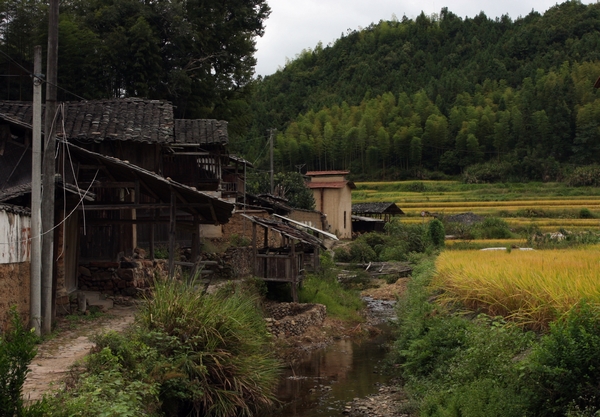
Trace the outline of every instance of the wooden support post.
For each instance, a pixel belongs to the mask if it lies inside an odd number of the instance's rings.
[[[197,262],[200,254],[199,225],[199,216],[194,214],[193,219],[193,227],[191,245],[191,250],[192,262],[195,263]]]
[[[291,273],[292,281],[291,285],[292,293],[292,298],[294,302],[298,302],[298,269],[296,263],[297,262],[296,258],[295,245],[294,241],[290,238],[291,248],[291,257],[290,261],[291,265]]]
[[[175,259],[176,255],[175,251],[176,229],[176,197],[175,193],[171,190],[170,216],[170,221],[169,244],[169,278],[173,279],[175,270]]]
[[[258,260],[257,239],[257,225],[253,221],[252,226],[252,236],[253,258],[253,274],[256,278],[257,274],[257,264]]]

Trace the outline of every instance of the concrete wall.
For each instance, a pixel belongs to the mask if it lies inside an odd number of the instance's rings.
[[[338,189],[334,188],[319,188],[313,189],[314,198],[318,209],[327,215],[327,221],[329,224],[329,232],[336,234],[341,239],[352,239],[352,233],[351,210],[352,207],[351,198],[351,191],[350,187],[346,186]]]
[[[317,211],[302,210],[294,209],[287,217],[291,219],[313,227],[326,231],[328,231],[328,225],[327,218],[321,212]]]
[[[29,215],[22,212],[10,210],[9,206],[5,207],[0,205],[0,264],[6,264],[30,261],[31,249],[30,241],[31,237],[31,219]]]

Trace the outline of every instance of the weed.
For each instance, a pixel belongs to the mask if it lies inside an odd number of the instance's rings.
[[[29,372],[28,365],[35,356],[36,352],[35,344],[37,340],[35,333],[25,328],[17,312],[15,307],[11,307],[9,314],[11,315],[11,324],[8,330],[0,335],[0,415],[5,416],[18,416],[22,415],[23,409],[23,401],[21,395],[22,389],[26,376]]]

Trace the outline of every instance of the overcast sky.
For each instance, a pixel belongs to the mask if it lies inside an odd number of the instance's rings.
[[[420,0],[267,0],[271,8],[271,14],[266,23],[265,35],[257,40],[257,57],[256,75],[270,75],[285,65],[286,58],[293,59],[304,49],[313,49],[320,40],[325,46],[333,42],[349,29],[353,30],[366,27],[381,20],[391,20],[394,14],[399,20],[405,15],[412,20],[423,11],[428,15],[439,13],[442,7],[448,7],[449,11],[463,18],[476,16],[482,10],[490,19],[507,14],[514,20],[520,16],[525,16],[533,10],[542,13],[559,2],[553,0]],[[581,0],[585,5],[597,0]]]

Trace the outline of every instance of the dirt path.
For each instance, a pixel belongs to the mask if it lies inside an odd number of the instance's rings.
[[[27,401],[33,401],[40,400],[44,394],[53,389],[57,388],[73,364],[88,354],[93,345],[89,337],[111,330],[120,332],[133,323],[137,307],[133,306],[126,307],[116,306],[104,316],[93,320],[82,319],[77,322],[73,322],[63,318],[58,321],[58,335],[38,345],[38,353],[29,366],[30,371],[23,388],[23,398]]]

